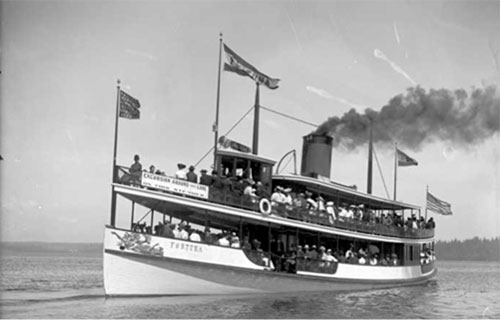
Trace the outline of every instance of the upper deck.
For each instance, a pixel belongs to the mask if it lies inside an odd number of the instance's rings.
[[[127,167],[119,167],[119,172],[114,183],[139,186],[148,189],[181,196],[187,198],[194,198],[204,201],[229,206],[234,208],[247,210],[261,214],[260,201],[264,198],[269,199],[269,195],[263,195],[256,197],[244,194],[245,182],[241,180],[228,178],[223,176],[213,177],[210,185],[202,185],[179,180],[169,176],[151,174],[143,172],[137,180],[131,181],[126,181],[126,176],[130,177]],[[377,235],[395,238],[410,239],[428,239],[434,237],[434,229],[420,228],[416,229],[373,221],[365,221],[357,219],[338,219],[332,220],[323,209],[313,209],[294,206],[290,207],[278,204],[271,207],[271,216],[277,216],[289,221],[293,221],[294,225],[301,222],[309,227],[316,225],[318,229],[325,228],[333,228],[371,236]],[[309,191],[320,194],[327,200],[331,199],[339,204],[346,202],[353,204],[364,204],[366,210],[370,210],[379,215],[388,210],[399,212],[404,215],[404,211],[416,212],[420,207],[388,200],[358,192],[348,187],[319,180],[312,178],[294,175],[274,175],[272,179],[272,185],[283,184],[297,189],[304,188]],[[148,207],[148,201],[144,201],[142,205]]]

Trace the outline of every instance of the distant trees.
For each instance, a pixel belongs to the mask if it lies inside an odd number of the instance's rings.
[[[459,260],[482,261],[500,261],[500,237],[489,239],[475,237],[471,239],[460,241],[456,240],[450,241],[437,241],[435,244],[435,250],[438,260]]]

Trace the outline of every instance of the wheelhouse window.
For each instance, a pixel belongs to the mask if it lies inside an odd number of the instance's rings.
[[[269,186],[271,185],[272,169],[272,165],[268,164],[264,164],[260,162],[247,159],[228,156],[222,156],[220,163],[220,171],[221,175],[228,177],[241,177],[244,179],[251,179],[255,181],[261,181],[264,185],[268,184]]]

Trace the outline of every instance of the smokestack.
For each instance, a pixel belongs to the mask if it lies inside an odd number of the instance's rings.
[[[327,135],[310,134],[303,137],[303,144],[301,168],[301,175],[318,178],[320,176],[330,178],[331,162],[333,139],[332,137]]]

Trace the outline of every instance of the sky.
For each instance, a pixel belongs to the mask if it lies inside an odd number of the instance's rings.
[[[141,102],[140,120],[119,119],[117,164],[131,166],[134,154],[140,154],[143,168],[153,164],[172,176],[178,163],[196,164],[213,145],[212,125],[215,119],[220,32],[224,43],[264,73],[281,80],[277,90],[260,89],[260,105],[318,125],[334,115],[340,117],[352,108],[361,113],[367,108],[379,110],[395,96],[404,94],[409,87],[471,91],[475,88],[500,85],[500,1],[229,1],[0,1],[0,46],[1,50],[0,101],[0,202],[0,241],[102,242],[105,223],[109,223],[117,79],[121,80],[121,88]],[[397,200],[425,206],[426,185],[434,195],[452,204],[453,216],[430,215],[437,221],[436,240],[445,240],[500,236],[500,139],[498,131],[478,143],[462,146],[449,141],[434,140],[414,150],[399,146],[405,153],[418,160],[419,166],[398,168]],[[259,154],[277,161],[294,148],[300,157],[303,137],[313,131],[313,127],[261,109]],[[255,85],[251,79],[223,71],[221,76],[220,133],[226,133],[254,103]],[[351,150],[333,149],[331,179],[366,191],[367,145]],[[387,190],[392,196],[394,153],[392,149],[374,145]],[[228,137],[252,146],[252,112]],[[373,194],[386,198],[384,183],[375,163]],[[130,207],[123,199],[118,204],[123,217],[128,219]],[[212,159],[209,155],[196,169],[210,168]],[[285,172],[294,170],[289,164]]]

